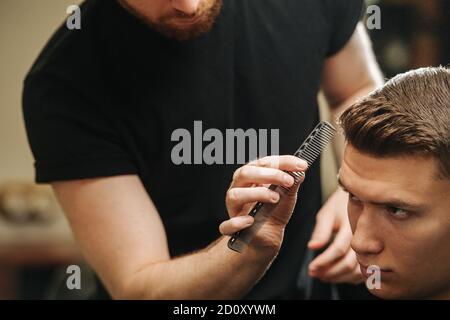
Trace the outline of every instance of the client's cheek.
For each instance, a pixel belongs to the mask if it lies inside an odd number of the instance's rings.
[[[429,274],[430,270],[430,266],[428,263],[430,256],[433,252],[432,250],[426,254],[421,250],[415,250],[418,248],[411,247],[413,248],[400,247],[393,253],[393,257],[392,266],[391,266],[395,273],[397,278],[401,281],[403,286],[408,287],[413,287],[415,283],[421,282],[421,280]]]

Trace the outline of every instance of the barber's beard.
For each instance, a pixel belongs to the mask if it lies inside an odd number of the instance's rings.
[[[184,41],[192,39],[204,34],[210,31],[216,19],[220,13],[222,6],[222,0],[203,0],[199,6],[197,12],[192,15],[187,15],[181,12],[174,12],[168,15],[163,16],[156,21],[152,21],[138,12],[128,6],[124,1],[120,1],[125,8],[133,14],[142,20],[153,29],[166,36],[180,41]],[[192,18],[196,19],[195,22],[191,24],[185,23]]]

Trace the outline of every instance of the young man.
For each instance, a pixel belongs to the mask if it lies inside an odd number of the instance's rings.
[[[373,295],[387,299],[410,298],[450,299],[450,70],[443,68],[426,68],[412,71],[395,77],[384,86],[347,109],[340,118],[347,142],[342,165],[339,174],[339,183],[348,194],[348,214],[353,234],[351,244],[356,254],[362,273],[367,278],[372,274],[366,270],[372,265],[380,269],[381,288],[371,287]],[[221,233],[228,234],[241,229],[240,221],[235,218],[221,224]]]
[[[412,71],[395,77],[381,89],[374,92],[344,112],[341,118],[342,125],[348,143],[339,176],[340,183],[349,193],[348,212],[353,234],[352,245],[363,273],[367,276],[367,267],[374,264],[381,269],[381,288],[371,290],[373,294],[382,298],[413,298],[450,299],[450,70],[442,68],[429,68]]]
[[[138,297],[143,298],[304,298],[306,292],[295,284],[305,260],[307,245],[315,228],[311,249],[322,249],[329,243],[333,232],[338,233],[329,247],[313,262],[314,266],[334,266],[333,273],[316,274],[319,279],[334,283],[363,281],[354,254],[350,247],[351,230],[345,213],[346,194],[339,189],[322,208],[319,164],[308,171],[309,182],[302,190],[302,200],[289,224],[282,247],[277,237],[269,247],[261,246],[250,255],[232,254],[216,228],[226,217],[224,198],[231,177],[240,164],[236,162],[207,164],[202,161],[179,165],[171,157],[174,146],[173,133],[180,129],[188,130],[194,137],[194,121],[202,121],[203,130],[215,129],[224,134],[229,129],[279,129],[279,154],[290,154],[318,122],[317,92],[321,86],[335,116],[361,96],[373,90],[382,81],[364,27],[358,23],[363,7],[363,0],[136,0],[86,0],[81,7],[81,30],[68,30],[65,24],[51,38],[27,76],[24,87],[24,115],[29,139],[36,161],[36,181],[43,183],[52,183],[86,259],[98,274],[112,298]],[[343,138],[334,142],[339,155],[343,153]],[[195,147],[193,158],[202,158],[203,152]],[[238,182],[255,176],[237,176]],[[314,298],[327,298],[328,294],[322,292]],[[279,225],[273,230],[277,235],[284,226]]]

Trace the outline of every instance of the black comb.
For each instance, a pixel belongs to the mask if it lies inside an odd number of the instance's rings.
[[[332,125],[327,122],[320,122],[313,130],[300,147],[294,154],[294,155],[306,161],[310,167],[320,154],[326,145],[330,142],[336,131],[336,130]],[[228,242],[228,247],[233,250],[238,252],[242,252],[256,233],[270,216],[277,204],[257,202],[248,214],[254,217],[254,224],[248,228],[235,233]],[[280,194],[280,202],[282,197],[299,183],[304,174],[303,172],[286,172],[294,178],[294,184],[290,187],[272,185],[268,188],[275,191]]]

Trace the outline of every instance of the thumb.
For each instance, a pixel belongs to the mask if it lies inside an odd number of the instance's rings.
[[[317,214],[316,219],[316,224],[310,240],[308,243],[308,248],[312,250],[316,250],[320,249],[326,245],[330,240],[332,236],[334,227],[334,220],[335,216],[334,216],[332,208],[328,206],[324,206]]]

